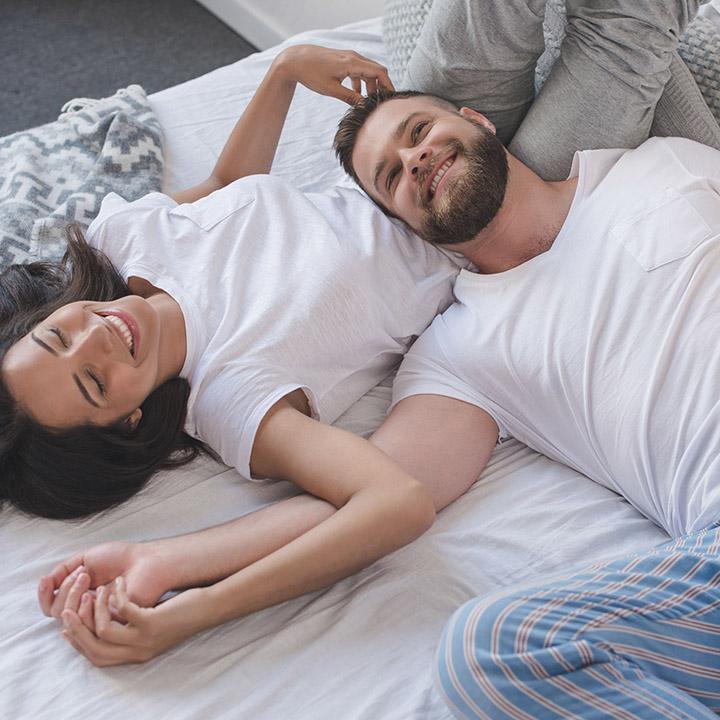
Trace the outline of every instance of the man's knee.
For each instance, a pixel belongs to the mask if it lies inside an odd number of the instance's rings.
[[[497,599],[475,598],[458,609],[449,620],[445,628],[438,651],[436,677],[441,690],[452,706],[459,710],[460,716],[474,717],[493,712],[513,691],[513,684],[509,678],[513,674],[507,672],[508,664],[512,664],[512,656],[518,641],[518,631],[522,629],[522,618],[531,611],[531,606],[523,602],[519,604],[510,597]],[[525,642],[532,645],[533,639],[525,638]]]
[[[698,0],[671,0],[665,3],[654,0],[635,0],[631,3],[621,0],[603,0],[590,4],[582,0],[567,0],[567,23],[566,46],[562,51],[570,50],[588,55],[602,68],[616,74],[625,75],[637,85],[638,76],[645,79],[660,75],[665,82],[672,54],[687,25],[696,13],[699,5]]]

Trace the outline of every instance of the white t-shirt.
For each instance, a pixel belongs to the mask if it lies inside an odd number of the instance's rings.
[[[456,303],[434,321],[404,359],[394,385],[394,402],[413,394],[439,394],[467,401],[485,409],[497,421],[501,437],[510,435],[627,497],[643,513],[675,536],[701,528],[720,518],[720,152],[687,140],[654,138],[635,150],[586,151],[575,155],[571,177],[579,176],[576,193],[567,219],[550,250],[506,272],[484,275],[462,270],[455,285]]]
[[[315,417],[329,424],[391,371],[411,343],[452,299],[452,285],[459,268],[456,261],[427,245],[395,221],[388,219],[357,190],[346,188],[324,195],[305,195],[272,175],[246,177],[192,204],[180,204],[157,192],[129,204],[114,193],[107,196],[88,232],[89,241],[107,255],[125,279],[135,275],[170,293],[180,306],[187,326],[187,355],[181,374],[191,385],[186,431],[212,446],[226,463],[250,478],[250,456],[257,428],[272,404],[291,391],[303,387]]]

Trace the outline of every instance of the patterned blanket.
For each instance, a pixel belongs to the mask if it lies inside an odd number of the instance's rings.
[[[163,165],[159,124],[150,107],[145,92],[140,86],[132,85],[109,98],[98,100],[79,99],[66,104],[59,119],[55,122],[0,138],[0,271],[10,264],[60,258],[65,245],[64,228],[71,221],[87,226],[97,214],[104,196],[113,190],[130,201],[160,188]]]

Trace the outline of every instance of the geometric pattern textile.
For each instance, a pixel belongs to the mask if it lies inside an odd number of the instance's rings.
[[[720,124],[720,30],[716,23],[704,18],[697,17],[688,27],[679,44],[678,52],[692,73],[705,101],[718,123]]]
[[[75,221],[86,228],[98,212],[104,196],[113,191],[130,201],[160,189],[163,165],[160,128],[142,87],[133,85],[101,100],[76,99],[66,104],[58,121],[0,138],[0,271],[12,264],[61,258],[65,247],[64,227]]]

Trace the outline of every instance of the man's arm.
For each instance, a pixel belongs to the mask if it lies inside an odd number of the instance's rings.
[[[487,412],[474,405],[444,396],[427,394],[408,397],[395,406],[383,424],[371,438],[371,442],[390,456],[411,475],[421,481],[431,493],[437,512],[462,495],[477,479],[485,467],[498,438],[498,426]]]

